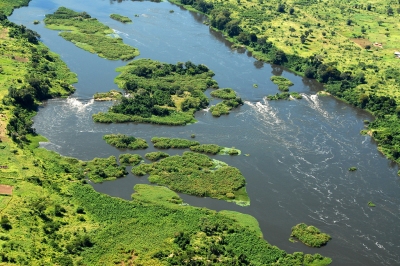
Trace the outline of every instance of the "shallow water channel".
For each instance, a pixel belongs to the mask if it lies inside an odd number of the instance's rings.
[[[111,147],[102,140],[103,134],[122,133],[144,138],[148,141],[154,136],[190,138],[191,133],[202,143],[213,143],[229,147],[235,146],[251,156],[216,156],[214,157],[240,169],[247,180],[247,191],[251,200],[251,206],[244,207],[218,200],[180,195],[188,204],[217,210],[228,209],[249,214],[257,218],[266,240],[288,252],[301,251],[332,257],[334,265],[400,265],[400,259],[400,181],[397,174],[398,167],[378,153],[376,145],[370,138],[359,134],[363,127],[363,119],[374,119],[368,114],[327,96],[317,96],[316,92],[322,88],[317,82],[299,77],[279,67],[258,62],[245,51],[231,50],[229,42],[203,24],[204,17],[167,2],[157,3],[149,2],[86,0],[33,0],[29,6],[16,10],[9,20],[19,24],[23,24],[39,33],[44,43],[53,51],[59,54],[72,70],[78,74],[79,83],[75,84],[77,92],[69,98],[49,100],[40,110],[34,121],[36,131],[50,140],[41,146],[67,156],[71,156],[85,160],[128,152]],[[93,102],[92,95],[96,92],[102,92],[117,88],[112,79],[117,75],[115,68],[126,63],[119,61],[109,61],[82,50],[58,36],[57,32],[45,28],[43,24],[33,25],[33,20],[42,20],[45,14],[52,13],[60,6],[87,12],[112,28],[126,43],[138,48],[142,54],[138,58],[149,58],[170,63],[191,61],[197,64],[204,63],[216,73],[215,78],[221,87],[233,87],[245,101],[245,105],[233,111],[230,115],[215,118],[206,110],[196,113],[197,123],[183,127],[160,126],[145,124],[95,124],[91,118],[91,114],[107,110],[110,102]],[[309,248],[302,244],[289,242],[291,227],[300,222],[314,225],[334,238],[325,247],[318,249]],[[129,200],[135,184],[148,183],[147,178],[130,175],[122,179],[93,185],[97,191]],[[270,75],[281,75],[290,79],[295,85],[289,89],[303,94],[303,100],[266,102],[264,96],[278,92],[277,86],[270,81]],[[108,18],[112,12],[133,18],[133,24],[123,24]],[[183,150],[168,150],[169,154],[181,154]],[[374,202],[376,208],[367,207],[368,200]],[[151,147],[144,151],[138,151],[142,155],[155,149]],[[358,168],[354,173],[347,170],[352,165]]]

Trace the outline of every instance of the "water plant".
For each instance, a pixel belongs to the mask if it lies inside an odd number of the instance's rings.
[[[369,207],[376,207],[376,205],[371,201],[369,201],[368,204]]]

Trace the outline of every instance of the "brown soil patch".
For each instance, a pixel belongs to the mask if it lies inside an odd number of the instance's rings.
[[[8,29],[4,28],[2,29],[0,29],[0,39],[6,39],[8,36]]]
[[[5,114],[0,114],[0,140],[4,142],[4,141],[8,141],[8,138],[6,134],[7,117]]]
[[[12,186],[4,185],[0,185],[0,194],[5,195],[12,195],[13,186],[12,188]]]
[[[16,56],[14,56],[14,60],[21,62],[28,62],[29,60],[30,59],[22,57]]]
[[[372,41],[371,43],[368,39],[360,38],[354,38],[350,40],[352,41],[358,45],[362,48],[364,48],[368,45],[372,46],[371,47],[373,46]]]

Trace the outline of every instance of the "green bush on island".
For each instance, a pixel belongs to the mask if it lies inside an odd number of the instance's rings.
[[[185,63],[169,64],[147,59],[141,59],[133,61],[124,67],[116,69],[121,73],[115,80],[119,87],[129,92],[129,96],[123,98],[115,105],[111,107],[107,113],[100,113],[93,115],[94,121],[106,123],[117,122],[140,122],[173,125],[183,125],[194,122],[194,112],[208,106],[209,101],[204,92],[207,88],[218,88],[217,84],[212,78],[215,74],[203,64],[196,65],[189,61]]]
[[[122,96],[122,92],[116,90],[112,90],[108,92],[99,93],[95,93],[93,97],[95,101],[107,101],[120,99]]]
[[[358,169],[355,167],[351,167],[350,166],[349,171],[356,171]]]
[[[190,149],[191,151],[196,152],[205,153],[214,154],[218,154],[220,151],[224,149],[225,148],[215,144],[199,144],[201,145],[191,146]]]
[[[228,100],[224,100],[221,102],[209,108],[212,115],[218,117],[222,115],[229,114],[232,109],[237,107],[241,105],[243,105],[243,103],[242,99],[237,97],[238,98]]]
[[[108,158],[95,158],[91,161],[85,162],[85,168],[84,170],[87,174],[89,178],[94,182],[101,182],[105,180],[111,180],[122,177],[128,174],[124,166],[119,166],[115,156],[111,156]]]
[[[269,100],[290,100],[291,98],[291,97],[295,99],[302,99],[302,95],[296,92],[283,92],[281,93],[277,93],[274,95],[268,95],[267,98]]]
[[[221,88],[223,89],[218,89],[211,92],[210,95],[213,97],[229,100],[232,99],[236,99],[237,97],[236,93],[233,89],[229,88]]]
[[[247,194],[243,191],[245,184],[245,179],[238,169],[230,166],[224,165],[217,167],[217,164],[206,155],[190,152],[184,152],[182,156],[177,155],[168,157],[161,160],[156,163],[148,164],[142,164],[132,169],[132,172],[139,175],[150,174],[149,182],[167,186],[171,189],[176,191],[198,196],[204,196],[228,200],[227,193],[234,193],[235,199],[248,202],[249,200]]]
[[[140,163],[143,159],[140,155],[136,154],[123,154],[119,155],[119,163],[123,166],[132,165],[136,165]]]
[[[107,143],[118,148],[126,148],[134,150],[137,149],[146,149],[148,146],[147,141],[143,139],[125,135],[123,134],[110,134],[108,135],[104,135],[103,138],[106,142]]]
[[[369,207],[376,207],[376,205],[371,201],[369,201],[368,204]]]
[[[125,23],[129,23],[133,21],[128,17],[117,14],[111,14],[110,17],[111,18],[120,22]]]
[[[124,44],[121,38],[114,38],[108,35],[113,33],[113,30],[107,26],[100,23],[97,19],[93,18],[86,12],[76,12],[70,9],[61,6],[59,9],[52,14],[47,14],[44,20],[46,27],[56,30],[63,30],[60,34],[63,38],[74,43],[77,46],[92,53],[95,53],[102,57],[112,60],[129,60],[139,55],[138,50],[128,45]]]
[[[313,226],[308,226],[304,223],[300,223],[293,227],[292,226],[292,230],[291,237],[295,237],[308,246],[313,247],[320,247],[326,244],[331,238],[328,234],[324,233],[321,233],[320,230]]]
[[[146,152],[145,157],[148,159],[152,161],[157,161],[157,160],[165,158],[170,156],[170,155],[164,152],[157,151],[159,152],[153,152],[147,153]]]
[[[153,137],[151,140],[152,143],[154,143],[154,147],[161,149],[165,149],[174,148],[178,149],[189,148],[192,146],[200,145],[201,144],[197,141],[190,140],[178,138],[157,137],[156,137]]]
[[[271,76],[271,81],[277,85],[278,85],[278,89],[284,92],[285,92],[289,91],[289,87],[294,85],[291,81],[286,78],[285,78],[281,76]]]

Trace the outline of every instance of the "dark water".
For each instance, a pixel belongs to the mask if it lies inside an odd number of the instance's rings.
[[[327,96],[317,96],[316,92],[322,88],[319,83],[299,77],[279,67],[260,63],[244,50],[234,51],[220,35],[202,24],[203,17],[166,2],[160,3],[124,1],[33,0],[29,7],[16,10],[10,19],[14,22],[26,25],[40,33],[45,44],[61,55],[71,69],[78,74],[77,92],[68,99],[57,99],[48,101],[35,118],[34,128],[50,140],[42,146],[68,156],[72,156],[83,160],[125,153],[106,144],[102,139],[103,134],[116,133],[129,134],[149,140],[153,136],[164,136],[189,138],[191,134],[196,134],[196,140],[205,143],[216,143],[223,146],[235,146],[251,156],[214,156],[219,159],[239,168],[247,179],[247,190],[251,200],[251,207],[241,207],[234,204],[207,198],[199,198],[181,195],[188,204],[217,210],[228,209],[250,214],[256,217],[267,241],[289,252],[300,251],[311,253],[317,252],[333,258],[333,265],[400,265],[400,212],[400,184],[396,166],[381,155],[370,137],[359,135],[364,119],[373,119],[369,115]],[[198,112],[196,116],[198,123],[183,127],[176,127],[134,124],[105,125],[92,123],[91,115],[100,111],[105,111],[111,103],[94,103],[91,99],[93,93],[117,88],[112,79],[117,75],[114,68],[125,64],[120,61],[108,61],[80,49],[58,36],[57,32],[45,29],[43,24],[32,26],[32,21],[54,11],[61,5],[80,11],[86,11],[115,30],[129,44],[140,49],[141,58],[150,58],[171,63],[190,61],[207,65],[216,73],[215,78],[221,87],[233,87],[247,103],[227,116],[215,118],[206,110]],[[328,245],[320,249],[311,249],[299,243],[288,242],[291,227],[300,222],[314,225],[334,238]],[[139,178],[130,175],[126,178],[94,185],[95,190],[129,200],[135,184],[148,182],[145,177]],[[269,79],[271,75],[281,75],[287,77],[295,84],[290,90],[303,93],[303,100],[267,102],[262,97],[278,92],[277,87]],[[109,18],[110,13],[118,13],[132,18],[134,23],[125,25]],[[367,206],[368,201],[373,201],[378,207],[372,208]],[[347,170],[352,166],[359,168],[354,173]],[[137,153],[143,154],[154,150],[154,147]],[[181,150],[172,150],[168,152],[180,154]],[[258,84],[258,88],[253,88],[253,84]]]

